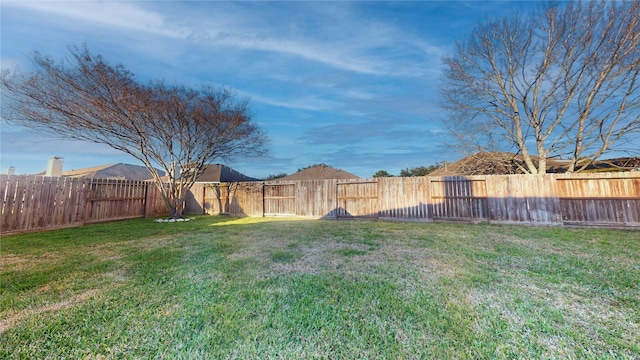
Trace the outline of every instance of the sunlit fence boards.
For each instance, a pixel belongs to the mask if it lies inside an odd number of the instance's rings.
[[[562,224],[560,203],[558,197],[556,175],[511,175],[509,176],[485,176],[489,220],[501,223],[555,224]]]
[[[480,221],[489,219],[486,178],[481,176],[469,176],[467,177],[457,176],[451,177],[432,177],[428,178],[430,193],[429,205],[432,209],[431,218],[438,220],[471,220]]]
[[[621,227],[640,227],[640,173],[636,172],[624,173],[521,175],[509,175],[390,178],[350,180],[312,180],[280,182],[276,181],[236,184],[235,190],[219,192],[222,198],[212,197],[203,198],[197,205],[186,204],[187,208],[203,209],[216,208],[217,203],[228,203],[223,211],[215,212],[244,216],[300,216],[318,218],[375,218],[420,221],[462,221],[516,224],[571,225],[591,225]],[[201,190],[196,186],[192,191],[197,194]],[[212,213],[206,210],[198,213]]]
[[[603,174],[596,178],[589,176],[557,176],[557,186],[558,200],[560,204],[562,221],[568,224],[589,225],[630,224],[640,225],[640,176],[628,176],[635,173],[624,173],[620,174]]]
[[[640,172],[585,174],[511,175],[390,178],[347,180],[313,180],[194,184],[183,207],[186,214],[226,214],[238,216],[294,216],[333,219],[384,219],[418,221],[462,221],[519,224],[574,225],[640,228]],[[168,215],[167,208],[156,186],[148,182],[134,181],[0,175],[0,194],[2,198],[1,233],[41,230],[98,222],[139,217],[152,217]]]

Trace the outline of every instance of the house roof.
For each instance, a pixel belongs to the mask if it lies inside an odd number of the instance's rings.
[[[142,181],[147,180],[151,180],[152,176],[147,168],[143,166],[134,165],[121,163],[117,163],[72,170],[62,172],[62,176],[80,178],[89,178],[127,180],[137,180]],[[196,182],[243,182],[260,181],[260,179],[247,176],[227,166],[219,164],[205,165],[204,171],[196,180]],[[156,169],[160,175],[163,171]],[[160,177],[166,180],[166,176]],[[38,175],[44,175],[44,172]]]
[[[291,175],[280,178],[273,180],[311,180],[334,179],[359,179],[360,177],[340,169],[333,168],[324,164],[318,164],[320,165],[315,165],[297,172]]]
[[[463,158],[453,163],[446,164],[445,167],[438,169],[428,175],[431,176],[445,176],[468,175],[496,175],[519,174],[526,173],[520,168],[526,168],[522,155],[504,152],[479,152]],[[567,162],[553,159],[547,159],[547,168],[561,168]],[[537,157],[531,157],[536,165],[538,161]]]
[[[62,176],[81,178],[91,178],[129,180],[148,180],[152,178],[151,174],[147,168],[143,166],[120,163],[115,164],[110,164],[80,169],[65,171],[62,172]]]
[[[196,182],[245,182],[260,181],[260,179],[255,178],[247,176],[227,166],[219,164],[210,164],[205,166],[203,173],[196,179]]]
[[[448,164],[444,167],[437,170],[429,174],[429,176],[481,175],[492,175],[523,174],[524,172],[520,167],[526,168],[522,155],[500,152],[480,152],[475,154],[468,156],[456,162]],[[640,166],[640,157],[631,157],[597,161],[586,168],[585,171],[596,171],[604,169],[610,169],[614,171],[627,171],[635,167]],[[567,160],[562,160],[547,158],[547,173],[561,173],[565,172],[569,163]],[[534,164],[538,165],[538,158],[534,156],[532,158]]]
[[[634,169],[640,169],[640,157],[624,157],[620,158],[617,158],[598,161],[590,165],[584,170],[589,171],[596,171],[602,169],[614,169],[620,171],[628,171]]]

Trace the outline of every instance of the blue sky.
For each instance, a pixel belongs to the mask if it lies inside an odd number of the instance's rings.
[[[210,84],[228,87],[241,97],[249,97],[254,118],[271,139],[269,156],[257,159],[238,158],[226,164],[254,178],[294,171],[313,164],[324,163],[368,178],[380,169],[397,175],[401,169],[429,165],[443,160],[452,161],[463,156],[443,147],[445,115],[439,107],[437,90],[443,67],[441,58],[452,51],[455,41],[471,31],[479,20],[534,6],[535,2],[483,1],[455,2],[436,1],[404,2],[316,1],[277,2],[159,1],[4,1],[0,2],[1,18],[1,67],[29,69],[27,58],[36,50],[60,60],[68,54],[68,46],[87,44],[91,52],[101,54],[112,64],[121,63],[142,82],[158,79],[194,87]],[[18,174],[44,171],[49,156],[63,156],[65,170],[122,162],[140,165],[135,159],[105,146],[59,139],[1,123],[0,165],[2,174],[12,165]]]

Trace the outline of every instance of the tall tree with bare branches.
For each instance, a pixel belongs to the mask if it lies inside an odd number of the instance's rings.
[[[514,151],[522,157],[521,171],[533,174],[546,173],[547,158],[558,157],[570,160],[568,172],[581,171],[608,151],[632,148],[637,152],[639,148],[640,116],[640,1],[591,1],[551,2],[528,14],[517,13],[505,18],[484,22],[465,38],[457,42],[455,51],[444,59],[446,69],[441,91],[443,106],[448,112],[447,125],[457,144],[471,151]]]
[[[132,74],[121,65],[110,66],[101,56],[91,54],[86,47],[70,47],[71,58],[59,62],[38,53],[30,58],[35,70],[24,74],[17,70],[2,73],[3,101],[3,117],[8,121],[59,135],[66,138],[104,144],[135,157],[147,167],[173,217],[182,217],[182,205],[189,190],[206,165],[216,159],[228,159],[235,156],[249,156],[265,154],[267,138],[252,120],[247,99],[236,99],[229,90],[204,86],[198,89],[169,85],[161,81],[145,84],[138,83]],[[156,166],[160,167],[165,174],[158,173]]]

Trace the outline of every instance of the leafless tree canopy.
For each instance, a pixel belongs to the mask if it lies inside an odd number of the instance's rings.
[[[523,172],[532,173],[545,173],[548,158],[559,157],[572,160],[568,171],[579,171],[608,151],[625,148],[626,144],[638,151],[640,126],[640,1],[575,1],[564,3],[549,3],[529,14],[517,13],[503,19],[482,23],[467,37],[457,43],[454,53],[445,59],[446,68],[445,79],[441,88],[444,108],[450,113],[447,124],[457,143],[472,151],[514,151],[524,158]]]
[[[143,162],[151,173],[157,186],[162,190],[165,201],[173,216],[181,216],[181,206],[189,189],[206,164],[216,159],[228,159],[237,155],[248,156],[264,154],[266,138],[251,118],[247,100],[236,100],[230,90],[207,87],[196,89],[168,85],[161,81],[143,85],[134,80],[134,76],[121,65],[111,66],[100,56],[94,56],[84,47],[71,49],[71,58],[59,63],[37,52],[31,59],[35,67],[33,72],[26,74],[15,71],[2,73],[3,98],[3,115],[8,121],[58,134],[66,138],[105,144],[124,152]],[[168,174],[168,179],[160,179],[163,175],[156,172],[156,165]]]

